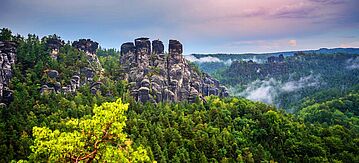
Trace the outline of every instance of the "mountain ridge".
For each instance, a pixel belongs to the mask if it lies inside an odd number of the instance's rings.
[[[316,50],[303,50],[285,51],[276,52],[262,53],[207,53],[209,54],[195,53],[190,54],[188,55],[193,55],[197,57],[202,56],[202,57],[216,55],[277,55],[281,54],[286,55],[292,55],[295,53],[301,52],[306,53],[325,54],[340,53],[355,54],[359,54],[359,48],[320,48]]]

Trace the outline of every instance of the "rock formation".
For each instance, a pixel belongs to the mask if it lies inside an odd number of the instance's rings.
[[[13,74],[12,67],[15,63],[16,55],[16,49],[17,45],[15,42],[7,41],[0,41],[0,103],[4,103],[7,104],[12,101],[13,92],[9,89],[9,83],[11,78]]]
[[[88,60],[88,67],[79,67],[79,70],[73,74],[67,85],[62,86],[60,82],[58,82],[59,74],[58,70],[47,70],[47,75],[51,80],[51,82],[47,81],[41,88],[40,90],[41,94],[54,92],[55,93],[62,93],[66,94],[73,93],[82,86],[86,84],[90,84],[90,91],[95,94],[100,87],[100,85],[103,83],[94,81],[95,74],[101,73],[102,67],[96,55],[96,51],[98,47],[98,43],[93,41],[89,39],[81,39],[78,41],[73,42],[72,46],[77,49],[85,52]],[[64,46],[63,41],[57,38],[49,38],[46,43],[46,48],[49,49],[52,58],[57,59],[57,55],[61,46]],[[56,57],[53,57],[55,53]]]
[[[60,48],[65,44],[63,40],[62,41],[59,37],[53,36],[55,37],[52,37],[46,40],[46,46],[47,50],[51,51],[50,52],[50,56],[55,60],[57,60],[59,51]]]
[[[164,52],[164,46],[162,42],[163,41],[158,40],[154,40],[153,42],[152,40],[152,50],[154,54],[163,54]]]
[[[284,58],[283,54],[280,54],[278,57],[274,56],[268,57],[267,60],[268,63],[279,63],[284,62]]]
[[[89,39],[81,39],[77,41],[74,41],[72,44],[73,48],[74,47],[85,52],[88,58],[88,62],[89,62],[93,69],[100,70],[102,70],[102,68],[99,60],[96,54],[96,51],[98,47],[98,43],[93,41]]]
[[[183,49],[182,44],[176,40],[169,40],[169,55],[164,55],[164,47],[163,42],[155,39],[152,43],[152,50],[151,47],[151,41],[147,38],[137,38],[134,43],[128,42],[121,45],[121,57],[120,62],[124,69],[124,79],[128,81],[131,93],[134,98],[139,101],[144,102],[148,101],[152,102],[175,101],[182,101],[184,100],[192,102],[197,98],[202,98],[209,95],[228,96],[227,90],[224,86],[220,86],[219,82],[208,75],[195,71],[187,62],[182,55]]]

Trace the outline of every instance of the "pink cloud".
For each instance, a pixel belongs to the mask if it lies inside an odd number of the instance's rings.
[[[288,43],[290,46],[297,46],[297,41],[295,40],[289,40]]]
[[[355,42],[344,43],[340,44],[339,47],[344,48],[355,48],[359,47],[359,41],[353,41]]]
[[[301,2],[299,3],[295,3],[279,7],[272,12],[271,15],[278,18],[299,18],[312,17],[314,13],[315,10],[316,12],[316,6],[310,3],[305,2]]]

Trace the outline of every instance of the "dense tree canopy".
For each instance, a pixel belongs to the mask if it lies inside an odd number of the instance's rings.
[[[302,103],[308,100],[314,100],[317,102],[324,101],[333,98],[344,96],[349,92],[358,91],[359,75],[359,69],[356,67],[358,58],[358,54],[341,54],[343,53],[333,54],[298,53],[293,56],[288,56],[281,62],[272,63],[267,61],[258,63],[251,61],[235,61],[227,68],[220,69],[212,74],[223,83],[232,89],[232,94],[236,96],[242,96],[246,97],[246,94],[250,94],[254,91],[266,91],[263,89],[268,89],[274,93],[267,96],[273,96],[273,100],[271,100],[271,104],[290,110],[297,110],[303,108]],[[202,65],[202,67],[211,67],[211,64]]]
[[[59,36],[53,35],[47,36],[41,39],[34,35],[29,35],[25,37],[9,37],[18,43],[16,63],[13,67],[13,75],[9,87],[13,90],[14,100],[8,105],[1,105],[0,112],[0,162],[6,162],[23,160],[33,162],[67,162],[85,161],[134,162],[274,162],[359,162],[359,121],[358,117],[359,97],[355,83],[357,78],[336,79],[333,83],[342,83],[342,80],[352,80],[352,87],[338,93],[334,90],[327,89],[302,100],[298,105],[299,109],[293,113],[288,113],[273,106],[240,98],[232,97],[222,99],[214,96],[207,97],[204,101],[198,100],[194,103],[183,102],[171,103],[139,103],[134,101],[127,90],[127,83],[121,80],[122,70],[118,60],[120,56],[119,51],[99,49],[99,59],[105,70],[94,77],[100,80],[103,84],[100,88],[102,92],[90,93],[89,84],[85,84],[74,93],[40,93],[41,84],[51,84],[55,82],[45,73],[51,69],[58,70],[60,74],[57,80],[63,84],[68,83],[71,75],[79,69],[88,65],[85,53],[72,47],[70,43],[65,43],[59,50],[58,59],[54,60],[49,56],[49,52],[45,45],[47,39]],[[1,39],[9,40],[8,31],[3,29],[1,33]],[[333,62],[314,59],[319,63]],[[338,77],[349,77],[348,73]]]
[[[31,148],[33,153],[29,156],[30,160],[37,162],[58,161],[62,162],[69,161],[75,162],[82,161],[86,161],[88,162],[93,160],[115,162],[140,162],[149,161],[149,158],[146,153],[141,147],[137,150],[132,149],[131,144],[131,140],[128,140],[125,133],[123,133],[123,128],[126,124],[126,116],[124,116],[124,112],[128,109],[128,104],[122,104],[120,99],[115,102],[109,103],[104,103],[100,106],[95,106],[93,110],[93,117],[85,116],[80,119],[71,119],[61,122],[61,127],[54,130],[52,130],[46,127],[33,127],[34,144]]]

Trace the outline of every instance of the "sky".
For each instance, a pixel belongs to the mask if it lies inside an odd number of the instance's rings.
[[[359,47],[359,0],[101,0],[0,0],[0,28],[9,28],[15,33],[26,35],[30,33],[42,36],[57,34],[63,39],[72,41],[82,38],[89,38],[95,40],[104,48],[119,48],[122,43],[134,40],[139,37],[148,37],[152,40],[159,39],[163,41],[166,48],[169,39],[178,39],[184,46],[184,54],[199,53],[257,53],[342,47]]]

